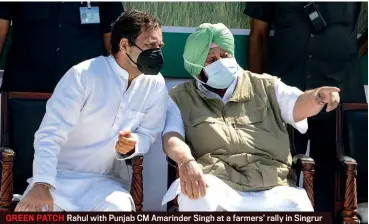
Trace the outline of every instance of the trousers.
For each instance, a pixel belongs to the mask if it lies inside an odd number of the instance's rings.
[[[297,154],[305,154],[306,152],[308,142],[310,139],[310,156],[315,160],[314,189],[315,211],[320,212],[334,212],[335,188],[335,165],[337,160],[335,140],[335,117],[334,112],[331,116],[319,119],[308,119],[308,130],[306,134],[302,134],[295,130],[293,139],[294,144],[294,148]]]

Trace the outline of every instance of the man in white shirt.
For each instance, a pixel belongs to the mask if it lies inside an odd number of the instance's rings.
[[[171,92],[163,138],[163,143],[166,154],[178,164],[180,178],[173,183],[163,199],[163,204],[171,200],[178,194],[179,211],[314,211],[304,189],[297,188],[293,171],[291,170],[292,160],[289,147],[289,140],[285,123],[289,123],[303,133],[308,130],[306,118],[316,115],[327,104],[327,112],[335,109],[339,102],[339,89],[334,87],[324,87],[304,92],[286,85],[277,78],[266,74],[260,75],[245,71],[238,65],[234,57],[234,39],[229,29],[222,24],[210,24],[206,23],[199,26],[187,40],[183,56],[186,70],[196,79],[175,87]]]
[[[161,49],[163,45],[162,32],[159,22],[151,15],[137,11],[125,11],[112,25],[111,45],[113,54],[107,57],[102,56],[85,61],[72,67],[59,82],[46,106],[46,113],[39,129],[35,135],[34,146],[35,150],[33,170],[33,177],[28,180],[29,184],[22,199],[16,207],[16,211],[131,211],[135,209],[128,187],[130,183],[130,173],[125,160],[140,155],[146,154],[164,127],[167,97],[167,91],[164,79],[159,72],[163,64],[163,58]]]

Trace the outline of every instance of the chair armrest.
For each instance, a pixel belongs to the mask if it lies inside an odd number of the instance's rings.
[[[315,165],[314,159],[304,154],[298,154],[294,156],[293,157],[293,166],[297,169],[303,170],[305,166],[306,167],[310,167]]]
[[[168,156],[166,156],[166,160],[167,160],[169,166],[175,169],[176,178],[179,178],[179,173],[178,164]],[[173,198],[172,204],[168,209],[169,212],[177,212],[178,210],[178,196],[176,196],[174,200]]]
[[[310,157],[304,154],[298,154],[293,157],[293,166],[296,170],[298,173],[303,172],[303,186],[311,202],[313,207],[314,207],[314,192],[313,181],[313,177],[315,170],[314,165],[315,167],[315,163],[314,160]]]
[[[9,211],[12,209],[13,189],[13,163],[15,155],[15,153],[12,149],[8,148],[0,148],[0,160],[2,164],[1,180],[0,197],[0,211]]]
[[[348,156],[340,156],[341,172],[343,171],[344,172],[345,180],[345,190],[344,199],[343,222],[346,223],[358,223],[357,210],[358,205],[357,198],[357,187],[356,183],[357,169],[357,164],[356,160]]]
[[[131,190],[131,194],[135,204],[136,210],[137,211],[142,211],[143,205],[143,160],[144,160],[143,156],[139,156],[131,159],[132,171],[133,171],[132,176]]]

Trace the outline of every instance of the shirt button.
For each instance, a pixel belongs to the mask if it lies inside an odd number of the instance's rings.
[[[60,29],[62,26],[61,22],[59,25]]]
[[[312,58],[312,55],[309,55],[309,58]]]
[[[314,34],[311,34],[311,37],[314,37]]]
[[[56,48],[56,51],[59,51],[60,49],[61,48]]]

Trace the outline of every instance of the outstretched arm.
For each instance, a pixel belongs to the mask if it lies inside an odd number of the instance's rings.
[[[338,96],[339,89],[334,87],[323,87],[316,89],[303,92],[297,88],[289,86],[285,84],[280,80],[276,80],[274,88],[277,99],[281,112],[281,116],[283,120],[287,123],[291,125],[301,133],[306,133],[308,127],[307,118],[315,115],[321,111],[325,104],[328,104],[327,110],[332,110],[336,108],[339,102],[339,94]]]
[[[314,116],[322,110],[325,105],[327,105],[326,111],[329,112],[335,109],[338,105],[340,101],[340,97],[339,95],[340,89],[335,87],[330,87],[324,86],[326,87],[321,87],[313,90],[309,90],[300,95],[296,101],[293,112],[293,116],[296,123],[306,118]]]

